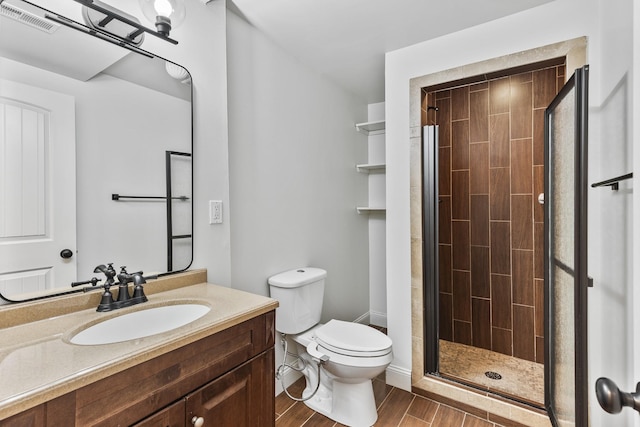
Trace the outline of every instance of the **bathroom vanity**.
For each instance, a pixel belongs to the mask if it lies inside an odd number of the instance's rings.
[[[0,313],[0,382],[0,426],[186,426],[197,425],[236,426],[274,426],[274,328],[276,300],[206,283],[206,273],[201,271],[181,274],[148,283],[145,287],[150,302],[118,311],[144,310],[146,304],[159,305],[189,303],[209,304],[212,309],[199,319],[173,330],[150,336],[118,343],[85,346],[70,344],[70,338],[79,331],[95,324],[104,313],[95,313],[95,307],[5,327],[8,317]],[[72,301],[77,295],[37,304],[61,304],[64,310],[72,310],[79,305],[92,304],[98,293],[79,296],[87,301]],[[21,313],[29,317],[35,315],[33,311]],[[12,307],[4,310],[21,310]],[[109,316],[122,315],[115,312]]]

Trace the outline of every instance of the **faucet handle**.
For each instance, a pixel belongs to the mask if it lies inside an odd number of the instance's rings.
[[[96,283],[102,280],[95,277],[92,278],[92,279],[84,281],[74,282],[71,283],[71,287],[82,286],[80,285],[90,284],[95,287],[98,284]]]
[[[144,288],[143,286],[146,282],[145,278],[142,271],[131,274],[133,278],[134,287],[133,298],[137,298],[142,301],[146,301],[148,300],[144,292]]]

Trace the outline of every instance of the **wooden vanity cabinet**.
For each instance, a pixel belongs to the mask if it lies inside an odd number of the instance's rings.
[[[189,425],[186,419],[186,414],[185,412],[186,404],[185,400],[181,400],[166,408],[136,424],[132,427],[184,427]]]
[[[180,401],[138,423],[133,427],[176,427],[191,426],[195,423],[195,419],[202,418],[203,426],[253,427],[274,425],[273,399],[265,399],[266,393],[274,394],[273,381],[268,384],[264,379],[264,370],[274,366],[274,360],[271,352],[265,352],[239,367],[193,392]]]
[[[262,427],[275,426],[274,343],[275,312],[271,311],[103,379],[0,422],[0,426],[67,427],[99,426],[104,427],[126,426],[149,427],[191,427],[193,416],[204,418],[204,426]],[[20,420],[34,420],[25,424]]]

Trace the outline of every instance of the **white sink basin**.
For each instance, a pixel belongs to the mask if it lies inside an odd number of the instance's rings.
[[[202,304],[194,303],[187,303],[149,308],[125,314],[105,320],[81,331],[74,335],[70,340],[71,344],[84,345],[96,345],[116,343],[137,339],[161,333],[186,325],[205,315],[210,311],[210,307]]]

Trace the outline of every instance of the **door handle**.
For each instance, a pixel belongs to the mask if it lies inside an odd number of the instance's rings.
[[[621,412],[622,408],[626,406],[631,407],[640,413],[640,382],[636,384],[636,389],[635,393],[629,393],[620,391],[616,384],[608,378],[601,377],[596,382],[596,393],[597,399],[601,407],[607,412],[614,414]]]
[[[72,258],[73,254],[73,251],[69,249],[63,249],[60,253],[61,258],[66,259]]]

